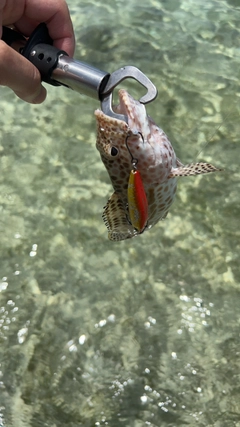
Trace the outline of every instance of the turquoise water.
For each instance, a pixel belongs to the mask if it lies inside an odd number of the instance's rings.
[[[109,178],[95,147],[95,124],[93,112],[99,106],[97,102],[66,89],[48,87],[48,100],[41,106],[26,105],[5,88],[0,89],[0,231],[0,425],[4,427],[121,426],[131,427],[204,426],[225,427],[240,426],[240,391],[239,386],[240,364],[239,333],[240,319],[239,224],[240,156],[239,133],[240,7],[238,1],[163,0],[118,2],[112,0],[87,2],[71,0],[69,4],[75,28],[77,43],[75,57],[110,72],[124,65],[135,65],[148,75],[159,89],[158,99],[148,106],[148,112],[170,137],[178,157],[185,163],[198,160],[209,161],[225,170],[220,174],[179,179],[176,199],[166,220],[136,239],[117,243],[108,241],[106,228],[101,218],[102,208],[112,191]],[[127,87],[134,96],[139,97],[139,86],[126,83],[121,87]]]

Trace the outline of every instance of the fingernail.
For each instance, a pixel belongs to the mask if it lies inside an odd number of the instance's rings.
[[[39,91],[31,101],[28,101],[34,104],[39,104],[43,102],[45,100],[47,93],[46,89],[41,84]]]
[[[38,88],[37,92],[31,94],[26,96],[26,95],[21,92],[17,91],[15,91],[15,94],[20,98],[26,102],[34,104],[39,104],[43,102],[45,100],[47,92],[45,88],[41,85]]]

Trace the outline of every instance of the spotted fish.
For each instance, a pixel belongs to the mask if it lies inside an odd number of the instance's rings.
[[[177,186],[177,177],[196,175],[221,170],[208,163],[199,163],[183,165],[177,157],[167,136],[146,113],[145,106],[131,97],[126,90],[120,89],[119,95],[120,104],[113,109],[118,114],[127,115],[128,123],[106,115],[100,110],[95,111],[97,123],[97,139],[96,146],[100,153],[103,162],[111,179],[114,191],[104,208],[103,219],[107,227],[109,239],[117,241],[131,238],[150,228],[158,222],[166,217],[173,201]]]

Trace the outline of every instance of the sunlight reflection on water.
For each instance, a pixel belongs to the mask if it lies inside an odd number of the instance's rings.
[[[206,3],[190,0],[132,2],[80,2],[69,0],[77,39],[76,57],[111,72],[123,65],[135,65],[148,75],[158,88],[159,95],[156,101],[148,106],[148,112],[170,137],[177,154],[185,164],[198,159],[213,162],[226,170],[215,176],[192,178],[179,180],[177,196],[167,219],[145,234],[129,242],[112,243],[107,240],[107,232],[101,218],[102,208],[112,191],[108,176],[95,148],[95,125],[93,112],[98,106],[96,102],[63,88],[48,88],[48,100],[41,106],[30,106],[15,98],[7,89],[1,88],[0,193],[1,202],[0,289],[0,422],[4,427],[51,426],[150,426],[238,426],[240,415],[239,400],[239,319],[238,312],[239,290],[239,146],[239,6],[230,1],[210,1]],[[138,97],[138,87],[130,84],[129,89],[134,96]]]

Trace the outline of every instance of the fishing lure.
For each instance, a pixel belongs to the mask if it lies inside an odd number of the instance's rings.
[[[133,158],[132,154],[128,146],[127,139],[126,140],[126,145],[128,150],[131,157],[132,164],[133,168],[130,172],[130,176],[129,176],[127,193],[128,197],[128,209],[129,213],[130,221],[133,227],[140,233],[142,233],[147,225],[148,217],[148,203],[140,172],[137,169],[137,164],[138,160]]]
[[[142,233],[147,225],[148,217],[148,203],[146,195],[142,181],[140,173],[134,166],[130,173],[128,184],[128,205],[129,215],[131,223],[136,230],[140,233]]]

